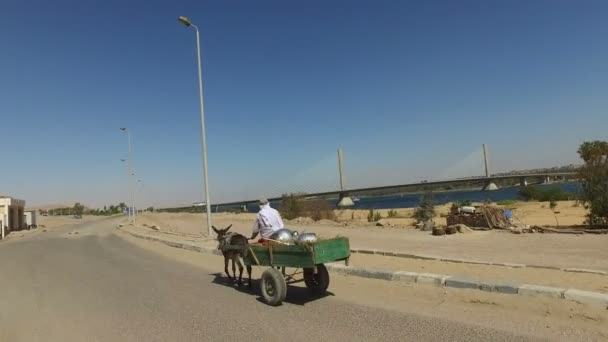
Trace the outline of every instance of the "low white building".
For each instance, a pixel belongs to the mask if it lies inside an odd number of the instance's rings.
[[[19,230],[25,228],[24,213],[25,205],[25,201],[9,197],[0,196],[0,215],[1,233],[0,238],[4,239],[4,238],[10,231]]]
[[[29,211],[25,211],[24,215],[25,225],[28,229],[37,227],[37,219],[36,210],[27,210]]]

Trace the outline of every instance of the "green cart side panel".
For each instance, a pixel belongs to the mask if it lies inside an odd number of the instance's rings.
[[[336,239],[322,240],[310,246],[286,245],[272,245],[272,263],[270,257],[270,247],[253,245],[250,246],[261,266],[278,266],[303,268],[334,261],[347,259],[350,255],[349,239],[345,238],[334,238]],[[255,260],[250,253],[248,253],[244,260],[247,265],[256,265]]]
[[[346,238],[334,238],[336,239],[323,240],[316,243],[313,246],[315,260],[315,264],[322,264],[339,260],[343,260],[350,257],[350,251],[349,240]]]

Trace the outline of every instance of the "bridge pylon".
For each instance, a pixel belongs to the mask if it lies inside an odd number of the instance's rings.
[[[483,156],[485,173],[485,177],[487,178],[482,189],[483,191],[487,191],[498,190],[498,186],[493,182],[492,183],[491,175],[489,167],[488,156],[488,152],[486,144],[482,144],[483,152]]]
[[[340,184],[340,189],[339,200],[337,204],[338,207],[345,207],[354,206],[354,203],[344,188],[346,187],[344,185],[345,181],[344,172],[343,157],[343,153],[342,148],[338,148],[337,152],[338,158],[338,165]]]

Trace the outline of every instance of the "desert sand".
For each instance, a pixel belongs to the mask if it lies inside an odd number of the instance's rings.
[[[286,222],[286,227],[302,232],[313,232],[323,237],[345,236],[350,238],[351,248],[370,249],[406,253],[431,255],[446,258],[470,259],[502,263],[515,263],[563,268],[584,268],[608,271],[608,235],[528,234],[513,234],[502,230],[482,231],[438,237],[414,228],[412,214],[414,209],[398,209],[398,218],[382,219],[387,224],[383,227],[366,222],[367,210],[349,210],[337,211],[338,222],[323,220],[316,222],[306,219],[296,219]],[[138,225],[151,227],[155,226],[160,232],[185,236],[195,239],[206,235],[206,218],[204,214],[175,213],[145,213],[138,216]],[[555,225],[555,218],[552,211],[546,207],[546,203],[530,202],[520,202],[509,207],[514,210],[515,216],[525,223],[535,225]],[[232,231],[250,236],[255,214],[245,213],[240,214],[218,213],[212,216],[214,225],[220,228],[233,225]],[[561,224],[580,224],[584,223],[585,209],[572,202],[559,202],[556,215]],[[447,213],[449,205],[437,207],[438,214]],[[445,218],[437,217],[436,222],[445,224]],[[380,210],[385,217],[387,210]]]
[[[105,216],[100,216],[84,215],[82,218],[78,219],[71,216],[45,216],[37,215],[37,223],[40,228],[44,228],[51,229],[63,226],[85,223],[105,218]]]

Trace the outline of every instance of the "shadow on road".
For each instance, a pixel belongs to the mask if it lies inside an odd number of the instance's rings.
[[[259,284],[260,283],[259,279],[252,279],[252,288],[248,287],[247,281],[245,273],[243,279],[243,285],[238,286],[237,283],[230,280],[222,273],[212,273],[211,276],[215,276],[212,282],[214,284],[232,288],[237,291],[252,296],[256,296],[258,301],[262,303],[265,303],[261,295]],[[284,302],[287,303],[302,306],[310,302],[330,296],[334,296],[334,293],[328,291],[323,294],[316,294],[312,293],[305,287],[295,286],[288,283],[287,288],[287,294]]]

